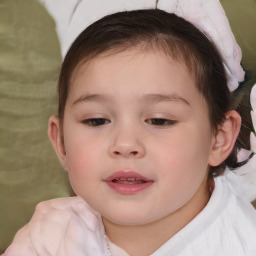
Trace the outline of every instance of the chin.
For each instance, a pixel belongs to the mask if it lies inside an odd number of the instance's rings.
[[[159,219],[146,213],[139,213],[138,211],[134,212],[130,210],[127,212],[118,212],[106,214],[102,214],[103,218],[104,220],[104,218],[113,223],[117,225],[127,226],[144,225],[155,221]]]

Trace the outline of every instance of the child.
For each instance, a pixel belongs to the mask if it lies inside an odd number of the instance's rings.
[[[222,175],[226,167],[233,168],[237,163],[237,153],[242,142],[247,147],[248,141],[238,138],[242,119],[239,114],[231,108],[232,96],[227,85],[234,87],[237,72],[227,75],[221,57],[216,48],[205,35],[189,22],[175,15],[159,10],[148,9],[117,13],[103,18],[94,23],[82,32],[72,45],[64,60],[59,79],[59,114],[49,119],[49,137],[63,167],[68,171],[70,180],[77,197],[57,199],[39,204],[32,219],[16,236],[13,243],[3,256],[36,255],[113,255],[117,256],[170,255],[244,255],[251,256],[256,255],[256,213],[252,206],[237,191],[228,177],[234,175],[227,169],[228,174]]]

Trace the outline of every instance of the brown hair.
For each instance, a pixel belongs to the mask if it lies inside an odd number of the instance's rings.
[[[163,51],[177,61],[183,62],[191,73],[194,79],[199,92],[204,96],[208,105],[209,117],[213,132],[224,121],[226,112],[231,109],[231,94],[228,88],[225,72],[221,57],[216,48],[205,35],[190,23],[175,15],[160,10],[150,9],[116,13],[111,15],[106,16],[92,24],[81,33],[71,46],[63,62],[59,78],[58,90],[59,96],[59,115],[61,126],[64,118],[64,111],[73,72],[81,63],[85,63],[102,54],[108,52],[117,52],[124,51],[130,48],[138,46],[142,49],[158,49]],[[217,175],[224,171],[226,164],[233,167],[237,160],[236,156],[238,148],[236,147],[226,161],[219,166],[215,167],[211,167],[211,173]]]

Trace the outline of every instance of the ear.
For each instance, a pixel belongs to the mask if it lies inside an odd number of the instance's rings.
[[[60,121],[58,116],[54,115],[55,116],[51,116],[48,123],[48,136],[61,163],[63,167],[63,168],[67,170],[67,165],[66,154],[63,137],[62,136],[60,126]]]
[[[241,123],[241,118],[239,114],[235,111],[234,110],[227,112],[226,117],[224,121],[218,128],[213,138],[212,148],[208,162],[209,166],[217,166],[223,162],[229,155],[231,152],[233,148],[237,138],[240,131]]]

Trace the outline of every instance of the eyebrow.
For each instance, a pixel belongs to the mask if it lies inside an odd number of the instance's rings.
[[[103,94],[86,94],[88,95],[83,95],[81,96],[72,103],[72,107],[73,106],[78,103],[87,102],[93,102],[91,101],[98,102],[107,101],[111,101],[111,97],[107,95]]]
[[[164,94],[146,94],[141,97],[141,100],[151,103],[168,102],[178,102],[185,103],[185,104],[190,106],[190,103],[185,99],[177,94],[166,95]]]
[[[190,106],[190,105],[188,101],[182,97],[176,94],[167,95],[163,94],[146,94],[139,97],[140,102],[141,101],[145,101],[143,102],[154,104],[152,103],[169,102],[180,102]],[[81,96],[72,103],[72,107],[73,106],[79,103],[86,102],[102,102],[113,101],[113,98],[110,96],[103,94],[86,94],[88,95],[83,95]]]

